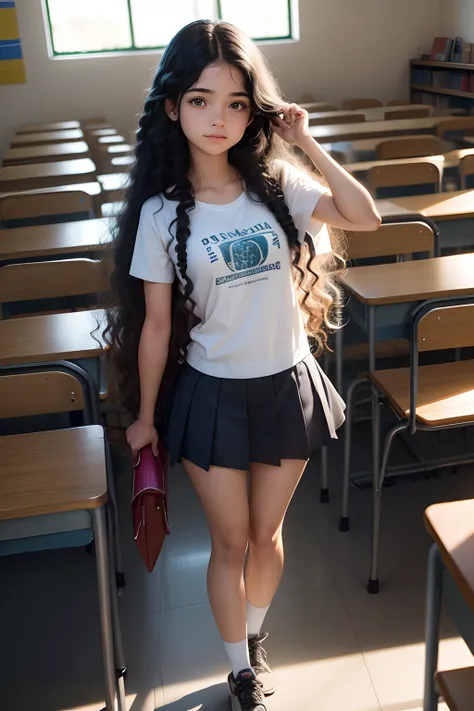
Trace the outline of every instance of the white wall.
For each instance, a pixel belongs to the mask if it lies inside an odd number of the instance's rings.
[[[442,32],[451,37],[460,36],[467,42],[474,42],[474,0],[443,0],[442,5]]]
[[[266,45],[264,49],[279,80],[288,97],[295,100],[302,93],[311,92],[319,100],[333,100],[368,95],[387,100],[406,95],[408,83],[408,59],[430,49],[433,37],[441,31],[442,0],[300,0],[301,40],[297,43]],[[122,132],[132,131],[159,58],[158,53],[63,60],[49,60],[40,0],[17,0],[17,10],[27,77],[26,85],[0,87],[0,152],[4,151],[16,127],[24,123],[104,115]]]

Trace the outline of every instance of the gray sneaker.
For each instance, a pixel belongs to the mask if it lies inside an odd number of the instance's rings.
[[[263,642],[268,638],[268,633],[263,633],[248,638],[249,653],[251,666],[254,670],[258,680],[261,683],[264,696],[271,696],[275,691],[275,686],[272,671],[268,663],[266,650],[263,647]]]
[[[228,681],[232,711],[267,711],[264,701],[261,685],[252,669],[243,669],[235,679],[232,672],[229,674]]]

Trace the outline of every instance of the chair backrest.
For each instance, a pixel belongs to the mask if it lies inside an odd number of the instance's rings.
[[[14,264],[9,264],[0,268],[0,304],[39,299],[45,299],[96,294],[106,292],[109,288],[109,278],[108,267],[105,261],[80,258],[50,261],[39,261]]]
[[[409,255],[426,252],[430,257],[434,255],[435,237],[432,229],[426,223],[413,221],[414,222],[405,222],[382,224],[377,230],[368,232],[346,232],[346,256],[347,260],[404,255]]]
[[[85,192],[78,190],[30,194],[22,193],[0,196],[0,222],[15,220],[24,220],[56,215],[86,214],[90,217],[94,216],[94,205],[92,196]]]
[[[379,143],[377,147],[377,159],[382,160],[437,155],[442,152],[442,143],[440,139],[434,136],[421,136],[403,139],[387,140]]]
[[[441,180],[441,174],[438,165],[431,162],[427,161],[418,163],[398,163],[391,165],[380,166],[371,168],[368,172],[368,184],[373,192],[379,196],[378,189],[391,188],[396,188],[408,186],[423,186],[423,191],[427,192],[427,187],[431,186],[436,193],[440,190]]]
[[[70,374],[58,371],[35,372],[11,374],[0,374],[0,419],[4,419],[84,410],[85,404],[83,391],[79,382]]]
[[[342,102],[342,109],[353,110],[368,108],[374,108],[383,106],[383,102],[377,99],[369,98],[362,98],[358,99],[352,99],[346,100]]]
[[[459,167],[461,178],[461,185],[462,189],[467,189],[471,187],[469,179],[469,176],[474,176],[474,154],[472,155],[468,155],[462,158],[460,162]]]
[[[474,319],[474,298],[470,296],[466,298],[440,300],[436,302],[427,302],[416,309],[412,315],[410,339],[411,346],[410,365],[410,389],[409,430],[413,435],[417,428],[417,404],[419,369],[419,353],[424,352],[462,348],[474,346],[474,330],[472,326]],[[440,403],[444,416],[444,421],[449,416],[450,404],[453,400],[458,403],[460,398],[466,402],[473,403],[472,390],[466,391],[466,382],[465,375],[461,375],[458,397],[452,398],[453,391],[456,392],[456,369],[449,373],[449,400]],[[459,422],[459,408],[455,407],[452,413],[452,423]],[[472,420],[470,414],[472,405],[470,403],[463,420]],[[440,388],[433,394],[436,401],[440,398]],[[443,391],[443,379],[437,383]],[[463,365],[462,361],[458,364],[463,371]],[[472,361],[468,367],[472,368]]]
[[[469,347],[474,345],[474,303],[457,305],[448,305],[434,308],[421,318],[418,324],[418,348],[419,352]]]
[[[406,100],[402,99],[395,99],[387,102],[386,106],[401,106],[410,105],[410,102]]]
[[[384,117],[387,120],[403,119],[420,118],[430,116],[430,107],[421,107],[419,108],[409,109],[405,110],[393,111],[389,111],[385,112]]]
[[[332,125],[352,123],[363,122],[366,120],[365,114],[350,112],[349,113],[336,116],[319,117],[316,119],[310,119],[310,126],[321,125]]]
[[[436,127],[436,135],[442,139],[447,133],[474,132],[474,116],[468,116],[466,117],[458,117],[444,120],[438,123]]]

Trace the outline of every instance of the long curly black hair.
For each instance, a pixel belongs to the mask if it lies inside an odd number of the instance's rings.
[[[278,173],[272,162],[276,157],[297,162],[287,146],[272,130],[272,120],[285,102],[258,48],[246,35],[229,23],[201,20],[189,24],[177,33],[164,52],[144,106],[137,134],[136,157],[124,199],[125,206],[117,221],[113,244],[115,267],[112,277],[115,307],[108,311],[108,325],[105,331],[123,403],[135,416],[139,410],[138,346],[145,317],[144,282],[129,275],[141,209],[146,200],[157,195],[176,202],[175,243],[168,248],[176,250],[178,271],[185,289],[175,281],[173,295],[172,334],[167,365],[158,400],[163,403],[189,342],[189,332],[194,322],[191,309],[193,285],[187,273],[187,240],[190,234],[190,212],[195,206],[193,187],[189,179],[190,153],[187,139],[178,123],[169,118],[165,110],[165,100],[169,99],[178,107],[183,93],[195,83],[206,66],[218,59],[242,70],[254,117],[240,142],[229,150],[228,161],[236,169],[249,195],[264,203],[274,215],[287,236],[293,259],[295,278],[307,331],[319,354],[327,344],[326,331],[338,323],[339,293],[329,277],[338,261],[336,257],[323,265],[316,256],[312,241],[308,237],[303,245],[299,242],[298,233],[285,201]]]

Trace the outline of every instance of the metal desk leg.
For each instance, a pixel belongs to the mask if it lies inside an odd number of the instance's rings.
[[[378,528],[377,511],[378,513],[378,486],[380,471],[380,431],[381,417],[378,393],[374,385],[371,383],[372,415],[372,471],[373,503],[373,518],[372,525],[373,529],[372,542],[374,541],[374,533]],[[374,559],[378,559],[378,549],[375,552],[372,544],[370,576],[367,589],[370,594],[377,594],[379,591],[378,573],[374,579],[373,563]]]
[[[444,567],[439,550],[436,544],[432,544],[429,555],[425,626],[426,646],[424,696],[423,711],[436,711],[438,704],[438,696],[435,687],[435,674],[437,669],[438,657],[439,633],[442,593],[442,576]]]
[[[127,670],[126,669],[122,637],[117,586],[115,577],[116,565],[114,561],[113,528],[112,513],[110,510],[110,502],[107,503],[106,518],[108,533],[109,557],[109,567],[111,598],[111,608],[113,631],[115,659],[115,667],[117,680],[118,706],[118,711],[126,711],[126,703],[124,679]]]
[[[112,620],[110,580],[110,568],[107,539],[107,530],[105,512],[105,506],[91,510],[93,520],[96,545],[96,561],[99,596],[99,600],[103,657],[106,706],[107,711],[117,711],[117,691],[114,652],[114,640]]]
[[[376,310],[374,306],[368,306],[368,329],[369,351],[369,371],[371,372],[375,371],[376,367],[375,346],[375,318]]]

